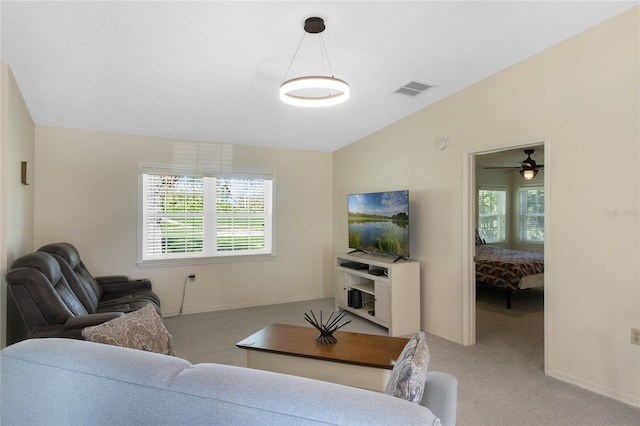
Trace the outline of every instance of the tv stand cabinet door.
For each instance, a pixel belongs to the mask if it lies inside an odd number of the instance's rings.
[[[383,321],[388,325],[391,320],[391,311],[389,285],[386,283],[384,283],[377,281],[375,283],[375,316],[379,321]]]
[[[347,306],[347,293],[348,295],[347,275],[344,271],[336,271],[336,309],[341,306]]]

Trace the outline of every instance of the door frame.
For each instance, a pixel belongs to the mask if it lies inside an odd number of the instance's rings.
[[[475,239],[474,235],[476,211],[475,199],[476,185],[475,170],[476,156],[536,145],[544,145],[544,159],[545,221],[544,260],[545,264],[544,293],[544,362],[545,373],[548,374],[548,359],[551,349],[548,332],[551,328],[552,320],[550,313],[552,304],[552,279],[550,259],[551,259],[551,222],[548,215],[551,210],[551,169],[550,165],[551,139],[549,135],[545,135],[518,141],[508,141],[488,148],[463,151],[463,195],[462,206],[463,210],[462,237],[462,342],[464,346],[476,345],[476,305],[475,268],[473,261],[475,249]]]

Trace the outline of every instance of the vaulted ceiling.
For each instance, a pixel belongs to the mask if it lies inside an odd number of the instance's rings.
[[[127,1],[47,2],[1,1],[1,58],[10,65],[36,125],[43,125],[231,143],[292,148],[332,152],[638,4],[638,1],[523,1],[317,1],[196,1]],[[313,16],[323,17],[327,26],[323,36],[333,74],[351,84],[351,99],[345,104],[324,108],[301,108],[283,104],[277,94],[303,34],[304,19]],[[287,77],[323,73],[317,41],[306,36]],[[412,80],[434,86],[413,98],[394,92]]]

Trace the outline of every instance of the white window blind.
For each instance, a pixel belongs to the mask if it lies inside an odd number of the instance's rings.
[[[483,239],[488,243],[504,242],[506,238],[506,188],[480,188],[478,192],[478,231]]]
[[[215,233],[217,237],[216,242],[216,250],[226,252],[264,251],[267,244],[267,236],[270,240],[270,233],[265,232],[265,222],[271,217],[266,214],[270,209],[270,196],[271,190],[267,181],[260,179],[240,179],[218,178],[216,184],[216,209],[215,220],[216,226]]]
[[[519,189],[519,218],[520,240],[524,242],[544,242],[544,191],[543,187],[527,187]]]
[[[185,174],[172,174],[157,172],[142,172],[141,179],[140,261],[201,258],[209,257],[272,254],[272,178],[263,176],[201,176]]]

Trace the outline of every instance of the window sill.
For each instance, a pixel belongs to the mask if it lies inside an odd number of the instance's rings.
[[[228,256],[206,257],[175,259],[166,259],[137,261],[137,267],[140,269],[162,267],[183,266],[190,265],[215,264],[226,263],[251,262],[273,261],[277,259],[275,254],[261,254],[259,255],[240,255]]]

